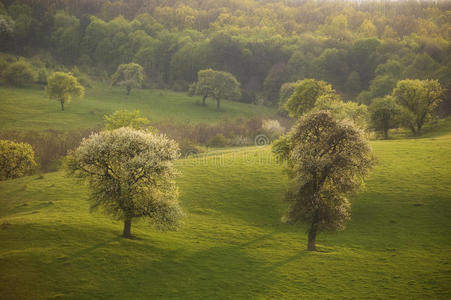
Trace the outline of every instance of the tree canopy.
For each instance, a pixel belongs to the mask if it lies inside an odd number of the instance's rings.
[[[34,152],[30,144],[22,143],[17,143],[12,141],[4,140],[0,140],[0,180],[4,180],[17,178],[25,175],[34,169],[37,165],[34,156]]]
[[[134,88],[138,88],[142,87],[142,84],[144,80],[144,75],[143,68],[139,64],[134,63],[124,64],[119,65],[115,73],[113,74],[111,79],[112,85],[116,85],[125,86],[127,95],[130,95],[131,89]]]
[[[78,81],[76,77],[69,73],[59,72],[55,72],[47,78],[47,83],[46,92],[50,98],[60,102],[61,106],[61,110],[64,111],[64,106],[65,102],[70,103],[73,97],[84,97],[84,88]]]
[[[385,139],[387,139],[389,130],[398,126],[400,121],[400,107],[396,103],[392,96],[385,96],[387,97],[374,99],[369,108],[371,122],[371,126],[377,131],[382,132]]]
[[[313,79],[304,79],[297,84],[293,92],[285,104],[285,107],[291,117],[298,117],[310,111],[314,106],[316,102],[319,97],[334,97],[336,93],[330,84],[327,84],[326,82]]]
[[[198,78],[199,78],[195,85],[192,88],[195,94],[202,95],[203,99],[201,104],[205,105],[205,101],[207,97],[211,97],[215,99],[217,103],[217,110],[220,111],[220,100],[223,99],[231,100],[235,100],[241,96],[240,84],[233,75],[227,72],[217,71],[210,69],[199,71]]]
[[[159,135],[126,127],[104,131],[92,134],[89,138],[83,140],[80,146],[67,157],[67,168],[70,173],[87,181],[91,190],[91,209],[98,208],[111,215],[124,221],[123,237],[131,238],[131,225],[134,218],[147,217],[154,225],[171,228],[177,224],[182,213],[177,201],[178,193],[174,179],[176,172],[173,166],[173,161],[178,158],[178,147],[176,143],[163,135]]]
[[[125,110],[119,110],[110,115],[104,115],[105,124],[105,128],[109,130],[114,130],[123,127],[130,127],[136,129],[143,129],[151,122],[147,118],[140,116],[140,112],[137,110],[133,111],[129,111],[124,109]]]
[[[350,204],[346,196],[358,188],[372,166],[373,162],[370,146],[362,131],[357,128],[350,122],[336,120],[329,111],[319,111],[309,113],[300,118],[288,136],[283,137],[284,142],[276,143],[274,150],[279,157],[282,151],[287,151],[288,164],[291,183],[287,198],[289,208],[283,220],[292,223],[302,222],[309,224],[308,241],[308,250],[316,250],[316,236],[318,231],[331,230],[342,230],[350,217]]]
[[[442,98],[444,91],[437,80],[414,80],[407,79],[398,82],[395,89],[393,91],[393,96],[401,108],[402,118],[402,122],[411,130],[413,134],[420,134],[424,124],[432,117],[435,109],[442,100]]]

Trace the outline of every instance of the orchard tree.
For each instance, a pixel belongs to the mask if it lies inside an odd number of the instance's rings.
[[[401,108],[402,122],[411,130],[414,135],[420,134],[423,126],[432,116],[436,107],[441,103],[444,91],[437,80],[419,80],[405,79],[398,82],[393,92],[393,96]]]
[[[238,99],[241,95],[240,87],[240,83],[236,79],[231,73],[221,71],[217,71],[209,69],[199,71],[198,76],[198,81],[191,88],[195,94],[203,96],[202,105],[205,105],[205,101],[207,97],[211,97],[215,99],[217,103],[217,110],[220,111],[220,100],[223,99],[234,100]]]
[[[105,125],[106,129],[111,130],[117,129],[123,127],[130,127],[136,129],[143,129],[151,122],[147,118],[140,116],[140,110],[130,111],[123,109],[125,110],[119,110],[110,115],[104,115]]]
[[[133,219],[141,217],[148,217],[153,224],[159,227],[172,227],[176,225],[182,213],[178,203],[178,191],[174,179],[176,172],[173,166],[173,161],[178,158],[178,147],[175,141],[169,139],[164,136],[126,127],[104,131],[92,134],[89,138],[83,140],[80,146],[67,157],[67,168],[72,175],[85,179],[88,183],[92,192],[91,197],[91,209],[99,208],[124,222],[123,237],[131,238],[131,226]]]
[[[35,78],[35,74],[30,64],[22,59],[11,64],[6,67],[2,74],[5,81],[10,84],[16,86],[22,86],[28,83],[32,83]]]
[[[126,87],[126,94],[130,96],[131,88],[141,88],[144,80],[144,74],[143,67],[138,64],[134,63],[130,63],[128,64],[123,64],[119,65],[116,71],[112,76],[112,86],[117,85]]]
[[[0,180],[4,180],[11,179],[23,176],[34,169],[37,165],[34,157],[34,152],[32,148],[29,144],[23,143],[16,143],[11,141],[5,140],[0,140]]]
[[[273,151],[280,158],[288,158],[289,173],[291,178],[291,185],[287,197],[289,208],[284,218],[285,222],[294,223],[302,222],[309,224],[307,249],[311,251],[316,250],[316,241],[317,233],[321,231],[344,230],[346,222],[350,219],[350,204],[346,196],[360,186],[363,179],[368,173],[373,164],[371,149],[363,132],[350,122],[336,120],[328,110],[309,113],[299,119],[289,135],[284,136],[281,142],[276,143]]]
[[[291,117],[299,117],[311,110],[314,106],[317,99],[321,96],[332,96],[336,95],[336,93],[332,86],[323,81],[319,81],[314,79],[304,79],[298,83],[285,105],[285,108],[288,112]]]
[[[385,139],[387,139],[389,130],[393,128],[397,128],[399,124],[400,107],[396,103],[392,96],[387,96],[383,98],[378,98],[374,99],[369,107],[371,126],[377,131],[382,132]]]
[[[55,72],[47,78],[47,83],[46,92],[50,98],[60,102],[61,106],[61,110],[64,111],[64,106],[65,102],[70,103],[72,97],[84,97],[84,89],[82,85],[78,82],[77,78],[70,73],[59,72]]]

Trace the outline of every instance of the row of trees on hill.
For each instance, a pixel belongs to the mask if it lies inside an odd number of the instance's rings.
[[[49,70],[59,63],[71,66],[76,65],[82,70],[99,77],[109,77],[122,64],[133,62],[141,65],[146,76],[145,85],[187,90],[190,84],[198,80],[198,72],[209,68],[233,74],[241,84],[242,93],[238,99],[247,102],[277,104],[281,84],[307,78],[314,78],[331,83],[338,93],[361,103],[369,104],[372,100],[389,94],[399,80],[408,78],[437,79],[446,89],[450,83],[450,18],[448,13],[449,2],[423,2],[405,1],[393,2],[281,1],[184,1],[112,1],[107,0],[43,1],[8,0],[0,3],[0,50],[39,58]]]
[[[359,104],[350,101],[345,102],[333,87],[326,82],[313,79],[306,79],[299,81],[285,84],[281,86],[279,105],[280,110],[287,112],[290,117],[297,118],[311,110],[317,111],[324,109],[330,110],[338,119],[350,119],[361,128],[366,129],[368,120],[371,128],[382,133],[386,139],[390,129],[405,126],[415,135],[420,134],[424,125],[435,116],[437,106],[442,102],[445,91],[437,80],[425,80],[413,79],[399,80],[390,94],[380,98],[376,98],[368,107],[364,104]]]

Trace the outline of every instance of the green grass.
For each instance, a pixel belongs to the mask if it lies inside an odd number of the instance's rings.
[[[181,203],[187,215],[183,226],[177,232],[156,232],[143,221],[133,224],[132,232],[141,239],[129,240],[120,238],[122,224],[99,213],[89,214],[86,187],[60,173],[45,174],[43,180],[33,176],[0,183],[0,290],[3,299],[67,298],[74,299],[335,299],[351,298],[450,299],[451,293],[451,134],[445,134],[419,139],[404,139],[372,142],[378,164],[367,181],[364,191],[352,197],[352,220],[344,232],[319,235],[319,252],[307,252],[305,228],[283,224],[279,220],[284,208],[283,198],[286,182],[282,169],[272,161],[268,148],[243,148],[214,153],[208,156],[177,162],[182,174],[178,180],[181,194]]]
[[[207,100],[208,107],[202,107],[200,97],[190,97],[183,93],[164,90],[134,89],[128,98],[123,88],[98,85],[93,88],[86,90],[86,95],[82,100],[76,99],[65,106],[65,111],[61,113],[60,104],[53,100],[48,99],[44,91],[37,87],[24,89],[0,87],[0,128],[20,130],[25,129],[58,129],[62,130],[84,128],[91,128],[103,126],[103,118],[104,114],[110,114],[119,109],[140,110],[141,114],[154,122],[165,121],[181,123],[186,122],[205,122],[210,123],[225,119],[232,119],[240,117],[267,116],[274,114],[276,110],[265,107],[224,100],[221,104],[222,112],[216,112],[216,104],[211,99]]]

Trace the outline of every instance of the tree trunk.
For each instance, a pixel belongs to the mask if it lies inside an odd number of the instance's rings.
[[[202,98],[202,106],[206,106],[206,100],[207,96],[204,95]]]
[[[220,111],[220,99],[219,98],[215,99],[217,100],[217,111]]]
[[[60,100],[61,106],[61,110],[64,111],[64,99],[62,99]]]
[[[307,250],[310,251],[316,251],[316,238],[317,234],[319,217],[318,212],[315,212],[312,222],[311,226],[308,233],[308,243]]]
[[[388,131],[389,129],[388,128],[384,128],[384,139],[388,139]]]
[[[131,219],[125,219],[124,222],[123,237],[127,238],[131,238],[132,237],[131,232]]]

